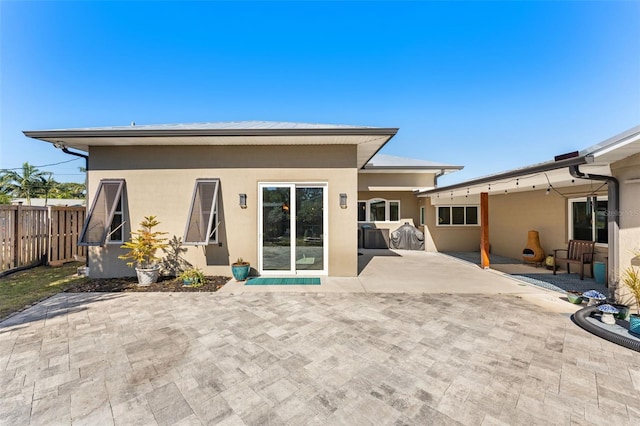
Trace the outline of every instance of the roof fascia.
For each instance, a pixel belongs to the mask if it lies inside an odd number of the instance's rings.
[[[608,153],[637,139],[640,135],[640,126],[636,126],[622,133],[612,137],[602,142],[580,151],[580,155],[590,155],[599,156]]]
[[[22,131],[25,136],[38,139],[45,138],[68,138],[133,137],[160,137],[183,136],[316,136],[363,135],[394,136],[399,128],[340,128],[318,129],[137,129],[103,129],[93,130],[89,129],[71,130]]]
[[[361,171],[372,171],[370,172],[389,170],[391,171],[396,170],[404,170],[427,171],[441,171],[445,170],[450,171],[456,171],[460,170],[464,168],[464,166],[448,166],[444,167],[440,166],[365,166]]]
[[[522,177],[527,175],[539,173],[563,168],[578,165],[588,164],[593,162],[593,155],[584,155],[577,157],[571,158],[564,160],[547,162],[519,169],[512,170],[505,172],[466,181],[455,184],[426,191],[416,192],[415,195],[424,197],[442,192],[447,192],[462,188],[468,188],[474,186],[486,184],[499,180]]]

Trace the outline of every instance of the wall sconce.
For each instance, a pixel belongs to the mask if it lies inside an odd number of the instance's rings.
[[[347,194],[345,193],[340,193],[340,206],[342,209],[346,209],[347,207]]]
[[[247,195],[243,193],[240,193],[239,196],[239,204],[242,209],[246,209],[247,207]]]

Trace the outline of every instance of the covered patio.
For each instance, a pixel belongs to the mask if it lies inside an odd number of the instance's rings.
[[[569,274],[560,269],[555,276],[552,270],[547,269],[543,266],[537,266],[533,264],[525,263],[521,260],[491,254],[490,257],[492,269],[509,275],[526,283],[550,290],[562,293],[573,290],[582,292],[590,290],[596,290],[604,294],[607,294],[607,285],[597,282],[593,277],[585,276],[584,280],[580,280],[579,273],[573,273]],[[480,252],[448,252],[444,254],[481,266]]]

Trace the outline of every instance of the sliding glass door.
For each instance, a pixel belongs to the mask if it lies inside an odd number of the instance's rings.
[[[265,274],[327,274],[326,220],[326,184],[297,184],[293,183],[273,184],[260,184],[260,215],[259,219],[260,257],[260,273]]]

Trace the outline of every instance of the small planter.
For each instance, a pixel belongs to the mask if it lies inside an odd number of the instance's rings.
[[[628,320],[629,315],[630,311],[630,307],[628,305],[620,304],[611,304],[620,311],[616,314],[613,316],[617,319],[624,320]]]
[[[148,286],[153,283],[157,282],[160,270],[160,265],[155,265],[154,267],[145,269],[135,267],[138,279],[138,286]]]
[[[234,278],[238,281],[245,281],[247,278],[249,274],[250,270],[250,265],[248,264],[242,264],[238,265],[234,264],[231,268],[232,268],[232,273]]]
[[[629,325],[630,323],[629,330],[631,332],[640,335],[640,315],[636,314],[631,314],[629,317]]]
[[[203,285],[205,283],[206,279],[203,272],[198,268],[191,268],[182,272],[179,276],[183,283],[183,286],[188,287],[194,286],[195,287]]]
[[[577,291],[567,291],[567,295],[566,295],[569,302],[575,304],[581,304],[583,301],[582,293]]]

